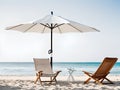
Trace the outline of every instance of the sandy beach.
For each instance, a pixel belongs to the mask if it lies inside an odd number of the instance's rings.
[[[83,84],[84,80],[86,80],[88,77],[84,75],[80,76],[74,76],[74,79],[76,80],[72,81],[73,82],[67,80],[68,76],[58,76],[57,81],[58,79],[58,83],[57,84],[53,83],[54,84],[50,85],[47,83],[43,83],[42,87],[38,81],[37,84],[34,84],[34,82],[35,76],[0,76],[0,90],[120,90],[120,76],[116,75],[118,76],[113,75],[109,75],[108,78],[114,82],[114,84],[110,84],[98,85],[92,82],[94,81],[92,81],[88,84]]]

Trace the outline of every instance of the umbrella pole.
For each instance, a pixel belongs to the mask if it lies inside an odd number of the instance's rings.
[[[52,44],[53,42],[53,28],[54,28],[52,23],[50,27],[51,31],[51,44],[50,55],[51,53],[50,60],[51,67],[53,70],[53,56],[52,58],[53,50]],[[51,15],[53,15],[53,11],[51,11]]]
[[[53,26],[52,28],[53,25],[51,23],[51,57],[50,58],[51,62],[50,60],[51,68],[53,68],[53,56],[52,58],[53,50]]]
[[[53,56],[52,58],[53,50],[53,44],[52,46],[53,42],[53,27],[54,29],[53,25],[52,23],[50,29],[51,27],[51,53],[50,51],[51,56],[50,59],[51,59],[50,63],[51,65],[52,70],[53,68]],[[53,11],[51,11],[51,15],[53,15]]]

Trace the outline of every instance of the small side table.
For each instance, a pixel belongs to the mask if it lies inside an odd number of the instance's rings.
[[[75,69],[71,68],[67,68],[69,75],[67,79],[67,81],[75,81],[73,75],[72,75],[74,71],[77,71]]]

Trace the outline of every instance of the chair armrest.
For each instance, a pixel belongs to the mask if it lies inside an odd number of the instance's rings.
[[[42,75],[42,72],[44,71],[36,71],[36,76]]]
[[[60,69],[59,71],[55,71],[54,73],[58,73],[62,72]]]
[[[44,71],[38,71],[38,73],[42,73]]]
[[[38,71],[36,74],[42,75],[42,72],[44,71]]]
[[[63,71],[58,70],[60,71],[55,71],[54,74],[58,74]]]
[[[81,71],[84,72],[85,74],[89,74],[94,75],[92,73],[85,71]]]

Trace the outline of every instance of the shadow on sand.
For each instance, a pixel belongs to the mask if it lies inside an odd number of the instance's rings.
[[[0,85],[0,90],[120,90],[120,81],[114,81],[113,80],[114,84],[109,84],[99,85],[92,82],[91,82],[88,84],[83,84],[84,81],[76,81],[72,82],[62,81],[58,81],[58,82],[57,84],[53,83],[54,84],[43,83],[42,87],[39,82],[36,84],[34,84],[34,82],[30,80],[15,80],[13,81],[8,81],[4,82],[4,83],[0,81],[1,82]]]

